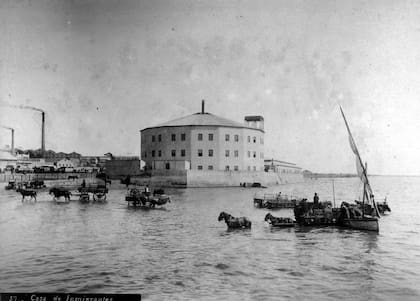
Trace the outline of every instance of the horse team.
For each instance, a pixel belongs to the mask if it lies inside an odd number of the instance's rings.
[[[228,229],[251,229],[252,222],[248,218],[244,217],[235,217],[225,212],[221,212],[218,218],[218,222],[224,220],[227,225]],[[284,217],[276,217],[270,214],[272,213],[268,213],[265,217],[265,221],[269,222],[272,226],[279,227],[291,227],[295,225],[295,221],[293,219]]]

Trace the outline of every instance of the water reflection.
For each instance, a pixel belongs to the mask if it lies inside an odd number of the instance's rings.
[[[55,205],[46,194],[40,193],[39,202],[21,204],[16,196],[8,192],[0,192],[0,287],[4,290],[30,290],[88,292],[123,292],[141,293],[153,299],[166,299],[175,294],[175,298],[186,299],[305,299],[403,299],[404,293],[413,296],[419,295],[417,284],[420,267],[420,250],[418,243],[420,213],[403,206],[392,206],[393,212],[380,220],[380,234],[333,227],[297,227],[284,229],[269,226],[264,220],[267,210],[254,208],[252,198],[255,190],[233,189],[194,189],[168,190],[174,201],[161,209],[149,210],[128,207],[124,199],[125,190],[111,190],[106,204],[84,204],[77,202]],[[329,194],[330,182],[318,180],[309,183],[269,188],[275,192],[291,190],[310,197],[316,190],[323,198]],[[216,220],[222,210],[237,216],[247,216],[252,222],[252,229],[228,230],[225,223]],[[336,187],[343,197],[352,197],[353,179],[336,181]],[[373,183],[384,191],[396,181],[385,181]],[[410,182],[410,192],[419,194],[420,180]],[[293,210],[279,210],[275,215],[293,217]],[[406,197],[399,192],[398,196],[408,202],[418,200],[416,196]]]

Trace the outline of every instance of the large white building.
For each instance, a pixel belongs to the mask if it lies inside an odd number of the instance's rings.
[[[264,171],[264,120],[262,116],[246,116],[243,124],[233,121],[205,112],[203,100],[201,112],[190,115],[141,130],[141,159],[146,163],[146,169],[153,170],[182,170],[247,171]]]

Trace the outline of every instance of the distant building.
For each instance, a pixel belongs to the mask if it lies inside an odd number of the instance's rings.
[[[298,174],[302,174],[302,168],[293,163],[278,160],[270,159],[265,159],[264,162],[265,170],[267,171],[271,171],[282,174],[291,174],[289,173]]]
[[[10,153],[10,151],[0,151],[0,169],[3,173],[7,167],[7,169],[11,169],[11,168],[15,169],[16,167],[17,158]]]
[[[56,167],[59,168],[63,167],[66,168],[73,168],[77,166],[73,161],[68,158],[63,158],[65,159],[62,159],[56,162]]]
[[[111,178],[121,178],[127,176],[132,176],[139,175],[141,171],[141,167],[140,158],[137,156],[111,156],[112,160],[107,160],[105,164],[105,170],[107,175]]]
[[[243,124],[205,112],[203,103],[201,112],[190,115],[141,130],[141,159],[145,161],[146,169],[153,170],[191,170],[214,171],[264,171],[264,118],[260,116],[246,116]]]

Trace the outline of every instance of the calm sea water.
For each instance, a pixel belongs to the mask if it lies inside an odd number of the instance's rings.
[[[281,192],[309,198],[317,191],[322,200],[333,200],[331,179],[307,180],[303,183],[277,186],[262,190],[241,188],[168,190],[174,200],[162,210],[129,210],[124,200],[125,189],[111,189],[106,204],[82,204],[77,201],[66,204],[55,204],[46,192],[40,192],[37,203],[21,203],[16,192],[0,189],[0,291],[98,293],[141,293],[145,300],[189,300],[193,299],[216,300],[277,300],[286,299],[308,300],[420,300],[420,177],[370,177],[376,196],[387,197],[392,213],[380,219],[380,234],[336,228],[313,228],[273,229],[263,221],[268,210],[254,208],[252,199],[255,192]],[[248,216],[253,222],[251,230],[227,232],[225,223],[216,221],[220,211],[226,211],[235,216]],[[337,203],[342,199],[355,199],[359,187],[357,178],[334,180]],[[273,215],[294,217],[292,210],[271,211]]]

